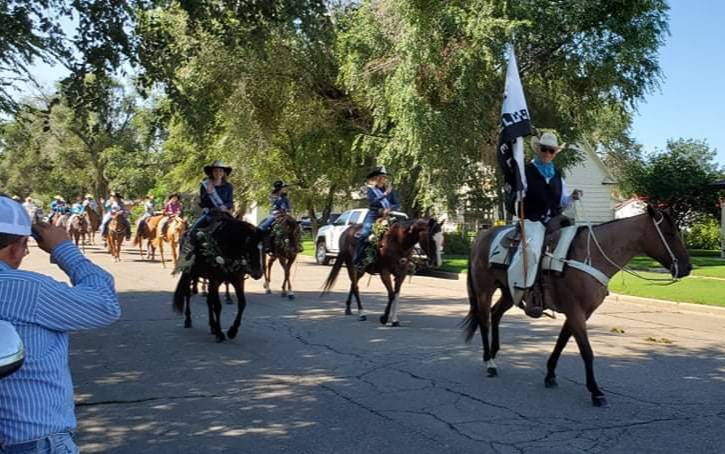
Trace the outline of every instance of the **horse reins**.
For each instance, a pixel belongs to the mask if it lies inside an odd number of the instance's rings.
[[[666,278],[650,278],[643,276],[633,269],[626,265],[620,265],[616,263],[607,256],[597,239],[590,221],[586,213],[583,202],[579,199],[578,201],[588,230],[587,243],[587,256],[584,262],[591,266],[591,256],[590,243],[592,239],[603,257],[613,266],[619,270],[643,280],[654,282],[666,282],[659,285],[670,285],[680,280],[676,277]],[[651,218],[657,232],[672,260],[672,264],[670,270],[671,274],[674,266],[674,276],[679,275],[678,261],[664,237],[659,226],[664,220],[663,214],[659,220]]]

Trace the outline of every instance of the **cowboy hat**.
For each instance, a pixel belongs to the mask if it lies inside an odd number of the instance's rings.
[[[386,172],[385,166],[377,166],[379,167],[375,167],[372,171],[367,174],[366,179],[371,179],[378,176],[386,176],[390,175]]]
[[[63,199],[60,195],[56,195],[52,198],[55,200],[63,200]]]
[[[211,176],[211,174],[214,168],[219,168],[224,169],[226,177],[230,175],[232,171],[232,168],[225,165],[224,162],[220,160],[216,160],[210,165],[205,166],[203,170],[208,176]]]
[[[534,135],[531,140],[531,145],[534,151],[539,152],[541,146],[546,147],[554,149],[558,151],[561,147],[559,146],[557,136],[550,132],[546,132],[541,135],[541,139]]]
[[[273,183],[273,191],[274,193],[278,192],[282,189],[286,187],[288,187],[288,185],[281,180],[278,180]]]
[[[87,199],[92,199],[94,198],[93,195],[89,194],[86,194],[85,197]]]
[[[122,196],[118,191],[114,191],[110,193],[110,197],[111,196],[119,198],[122,198]]]

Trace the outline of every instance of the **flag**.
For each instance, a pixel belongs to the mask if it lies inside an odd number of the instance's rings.
[[[523,198],[523,193],[526,189],[527,185],[524,169],[524,142],[523,137],[531,134],[532,128],[529,114],[520,78],[513,46],[509,46],[510,50],[505,84],[504,97],[501,114],[499,138],[497,148],[497,159],[510,195],[519,200]],[[507,210],[512,211],[513,203],[507,203]]]

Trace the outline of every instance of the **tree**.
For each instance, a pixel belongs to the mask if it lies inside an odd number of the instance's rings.
[[[451,201],[460,183],[470,178],[471,162],[493,163],[505,68],[504,47],[515,31],[515,42],[534,125],[555,129],[566,142],[572,143],[582,136],[591,136],[604,112],[619,109],[630,113],[635,102],[658,84],[660,73],[656,54],[667,32],[665,2],[648,0],[607,2],[588,0],[495,2],[488,0],[436,2],[368,0],[346,17],[338,38],[342,80],[357,104],[363,106],[371,119],[369,130],[361,133],[356,143],[364,152],[397,169],[397,181],[403,190],[403,202],[409,211],[421,212],[443,194]]]
[[[670,208],[677,224],[681,227],[688,226],[704,217],[719,217],[718,194],[707,186],[722,177],[723,173],[715,161],[716,152],[710,149],[705,141],[681,138],[677,140],[668,140],[666,150],[650,154],[631,162],[624,172],[622,187],[625,192],[646,198],[649,203],[657,207]]]

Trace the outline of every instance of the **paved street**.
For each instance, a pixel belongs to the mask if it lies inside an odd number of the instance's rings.
[[[370,316],[366,323],[343,313],[348,280],[342,275],[333,293],[320,299],[318,290],[331,268],[317,266],[306,257],[296,266],[293,283],[298,299],[291,301],[279,297],[280,268],[274,268],[273,295],[263,295],[261,281],[247,281],[249,303],[238,338],[218,345],[208,331],[205,302],[197,295],[193,301],[194,328],[184,330],[182,317],[170,311],[175,278],[159,264],[140,261],[137,253],[124,253],[123,262],[115,264],[99,248],[88,250],[88,256],[114,274],[123,309],[122,320],[109,328],[72,335],[71,354],[79,422],[78,440],[83,452],[166,453],[230,452],[249,453],[460,453],[723,452],[725,442],[725,311],[711,307],[609,300],[589,322],[598,381],[609,398],[610,408],[593,408],[584,385],[584,367],[573,340],[559,362],[559,389],[544,389],[545,363],[563,319],[530,321],[516,308],[502,320],[502,349],[497,359],[500,377],[486,379],[478,333],[472,345],[463,344],[459,324],[468,311],[464,282],[420,277],[404,284],[399,328],[382,327],[377,320],[385,305],[379,278],[361,280],[363,301]],[[34,271],[62,275],[36,247],[23,265]],[[229,326],[237,306],[223,306],[224,329]]]

